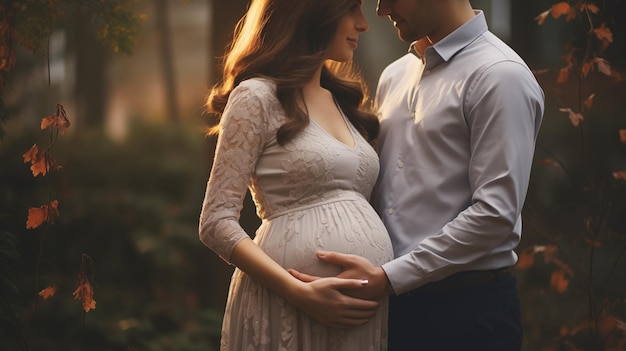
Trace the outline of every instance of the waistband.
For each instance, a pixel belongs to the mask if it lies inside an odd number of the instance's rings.
[[[513,276],[512,267],[508,266],[502,268],[490,270],[475,270],[459,272],[451,275],[439,281],[429,283],[405,293],[408,296],[421,293],[432,292],[443,292],[456,290],[499,282],[509,277]]]

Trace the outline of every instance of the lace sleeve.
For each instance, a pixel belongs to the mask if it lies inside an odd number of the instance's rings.
[[[200,217],[199,230],[200,240],[219,255],[224,260],[230,263],[230,256],[233,249],[238,242],[248,236],[239,223],[240,213],[243,206],[243,200],[255,169],[256,163],[264,144],[265,125],[264,110],[259,90],[243,82],[232,91],[220,123],[220,131],[216,148],[214,160],[204,199]]]

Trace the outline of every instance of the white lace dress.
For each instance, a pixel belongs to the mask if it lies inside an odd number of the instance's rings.
[[[262,222],[253,239],[264,251],[283,267],[319,276],[334,276],[340,271],[340,267],[320,262],[314,253],[320,249],[360,255],[379,265],[392,259],[391,241],[380,219],[368,202],[379,168],[377,154],[352,125],[348,123],[355,142],[354,148],[339,142],[313,121],[293,140],[282,147],[275,139],[276,131],[285,121],[284,113],[276,97],[274,84],[267,80],[255,78],[241,82],[232,92],[222,118],[222,127],[200,217],[200,239],[227,262],[234,246],[247,235],[238,223],[246,188],[250,189]],[[267,288],[256,283],[237,268],[232,277],[222,328],[221,350],[303,350],[359,350],[386,350],[387,336],[387,301],[383,301],[375,316],[365,325],[345,330],[326,327],[306,315]]]

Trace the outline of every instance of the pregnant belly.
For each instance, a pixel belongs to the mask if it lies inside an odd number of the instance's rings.
[[[263,223],[257,232],[255,240],[260,247],[277,262],[285,268],[293,268],[306,273],[321,276],[333,276],[342,271],[340,267],[322,262],[316,257],[316,251],[321,250],[334,251],[362,256],[366,258],[375,265],[379,265],[392,259],[393,254],[389,236],[377,214],[367,202],[356,200],[348,200],[329,203],[303,210],[293,211]]]

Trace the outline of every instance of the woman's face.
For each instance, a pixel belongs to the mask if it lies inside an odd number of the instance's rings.
[[[362,0],[354,0],[354,3],[350,10],[339,22],[334,37],[331,41],[329,46],[326,51],[326,59],[341,62],[346,62],[351,60],[353,56],[353,51],[358,47],[358,37],[360,33],[367,31],[368,25],[362,10]]]

